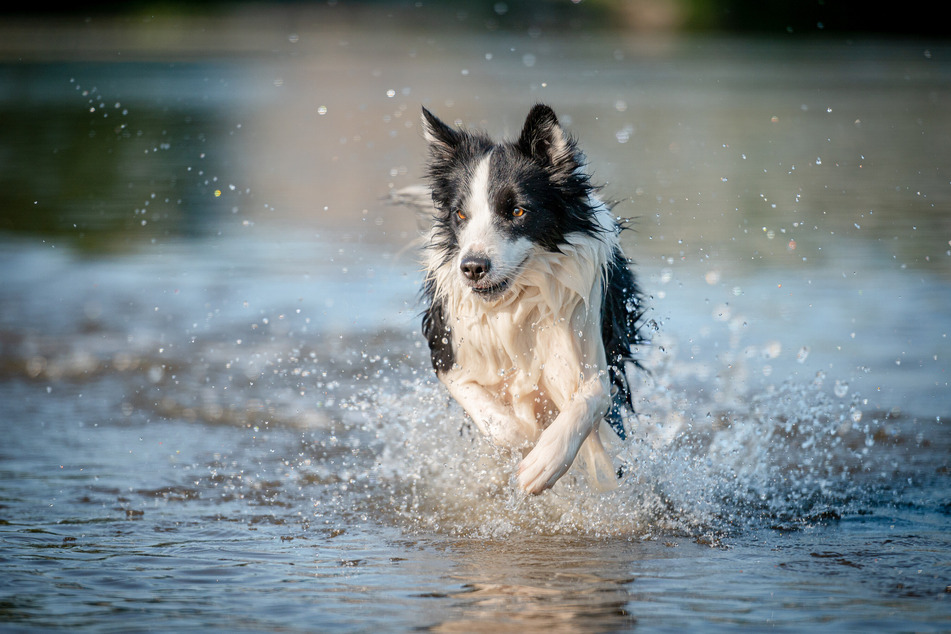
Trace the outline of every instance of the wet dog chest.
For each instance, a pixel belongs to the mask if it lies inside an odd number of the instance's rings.
[[[464,320],[455,331],[454,341],[460,358],[460,365],[466,366],[469,361],[485,366],[495,372],[500,377],[517,369],[524,371],[537,363],[537,351],[538,337],[545,327],[534,323],[515,320],[511,313],[501,312],[493,314],[483,314],[472,320]]]

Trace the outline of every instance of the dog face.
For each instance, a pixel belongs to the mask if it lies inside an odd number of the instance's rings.
[[[574,232],[596,233],[590,206],[590,185],[582,170],[583,158],[572,140],[564,133],[551,109],[546,106],[536,106],[528,115],[519,139],[513,143],[494,143],[486,135],[453,129],[423,109],[424,132],[430,147],[429,177],[437,212],[433,246],[442,262],[453,267],[457,281],[486,300],[498,298],[508,290],[536,249],[558,251]]]

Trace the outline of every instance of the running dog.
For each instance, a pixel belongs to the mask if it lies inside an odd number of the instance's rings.
[[[553,487],[580,455],[598,490],[616,487],[617,473],[598,433],[603,419],[622,440],[625,436],[623,410],[634,411],[628,371],[636,365],[635,348],[641,343],[642,299],[618,240],[622,225],[602,200],[585,169],[585,158],[549,106],[537,105],[530,110],[517,141],[494,142],[484,133],[452,128],[423,107],[422,121],[429,152],[427,175],[432,201],[432,225],[425,237],[422,328],[438,378],[485,436],[496,444],[523,452],[517,475],[518,487],[534,495]]]

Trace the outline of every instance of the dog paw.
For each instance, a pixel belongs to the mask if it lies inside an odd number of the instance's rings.
[[[526,492],[535,495],[539,494],[552,487],[557,481],[569,468],[578,449],[573,452],[562,443],[548,440],[543,435],[536,447],[523,459],[518,468],[518,486]]]

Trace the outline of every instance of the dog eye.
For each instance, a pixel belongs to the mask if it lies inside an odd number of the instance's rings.
[[[520,217],[524,216],[526,212],[526,209],[522,207],[515,207],[512,212],[512,216],[517,218]]]
[[[460,209],[461,210],[456,210],[455,213],[458,219],[460,220],[464,220],[468,219],[464,211]]]

